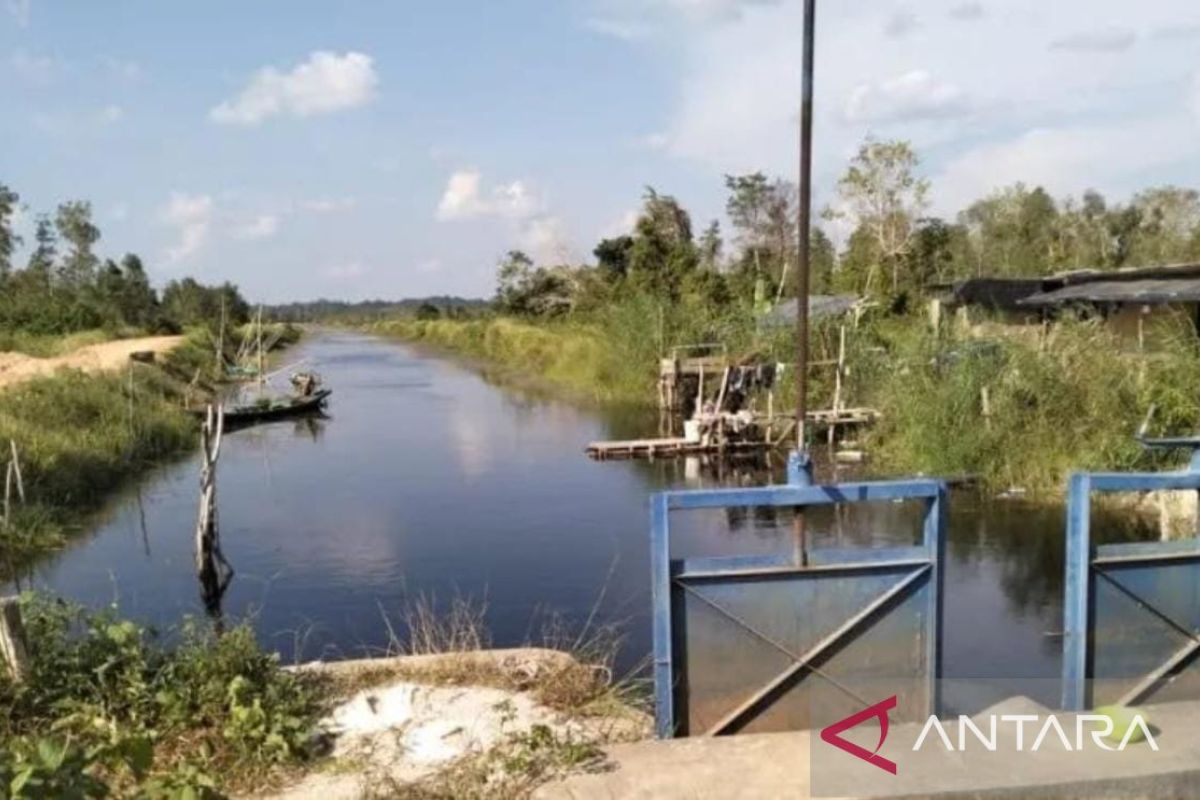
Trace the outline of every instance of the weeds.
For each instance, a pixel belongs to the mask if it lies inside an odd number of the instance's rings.
[[[183,626],[173,647],[164,646],[153,632],[107,613],[93,614],[68,604],[27,595],[21,598],[31,647],[31,675],[23,685],[0,680],[0,735],[7,744],[7,755],[0,754],[0,797],[99,797],[108,792],[149,797],[218,797],[218,789],[249,788],[267,783],[275,772],[306,757],[318,709],[313,687],[303,678],[281,669],[276,656],[260,651],[248,626],[240,626],[218,638],[191,621]]]
[[[1131,350],[1121,338],[1098,321],[1062,321],[1042,337],[937,338],[918,328],[892,334],[885,359],[877,356],[869,374],[859,376],[884,414],[882,423],[870,436],[885,468],[934,474],[975,473],[993,490],[1019,486],[1035,492],[1059,491],[1072,470],[1161,468],[1170,462],[1139,447],[1133,435],[1150,405],[1159,407],[1156,424],[1169,431],[1192,431],[1200,421],[1200,353],[1193,332],[1182,327],[1161,329],[1162,344],[1146,356]],[[984,392],[991,412],[984,415]]]
[[[594,771],[604,768],[604,756],[595,743],[541,724],[532,726],[529,730],[509,733],[503,743],[486,752],[461,759],[427,780],[413,783],[400,783],[386,778],[367,792],[369,798],[404,800],[515,800],[528,797],[538,786],[557,777],[581,771]]]

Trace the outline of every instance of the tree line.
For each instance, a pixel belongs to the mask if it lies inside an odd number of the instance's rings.
[[[1043,187],[1014,183],[974,202],[951,219],[928,215],[930,183],[920,175],[920,159],[908,141],[865,140],[838,182],[836,199],[822,214],[822,221],[850,232],[840,250],[819,224],[812,229],[811,286],[814,293],[847,293],[868,297],[898,309],[924,294],[932,284],[976,277],[1026,277],[1085,267],[1103,270],[1200,260],[1200,192],[1175,186],[1150,187],[1125,202],[1111,202],[1095,190],[1056,200]],[[634,228],[629,234],[602,240],[593,250],[594,263],[582,265],[538,265],[522,251],[510,251],[499,264],[495,303],[502,312],[535,316],[554,316],[594,308],[633,292],[648,293],[666,301],[724,305],[738,300],[761,308],[793,291],[795,278],[797,193],[794,183],[757,173],[725,176],[728,237],[715,219],[697,234],[689,214],[675,198],[648,187]]]
[[[14,229],[14,218],[21,207],[19,194],[0,182],[0,331],[48,335],[63,334],[92,329],[135,329],[148,332],[177,332],[184,328],[204,324],[215,325],[223,318],[232,326],[249,320],[250,307],[233,284],[206,286],[191,278],[170,281],[159,294],[151,285],[143,261],[131,252],[116,260],[99,256],[95,248],[101,237],[89,202],[74,200],[59,204],[53,214],[41,213],[35,217],[33,238],[26,263],[20,267],[12,261],[23,240]]]

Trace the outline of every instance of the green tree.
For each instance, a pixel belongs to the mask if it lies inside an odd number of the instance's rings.
[[[499,309],[508,313],[522,313],[524,309],[524,294],[534,268],[534,261],[521,250],[510,250],[498,265],[497,276],[497,289],[495,301]]]
[[[1141,192],[1133,198],[1131,205],[1137,211],[1139,222],[1129,256],[1137,266],[1171,263],[1200,257],[1197,247],[1200,230],[1200,191],[1172,186],[1162,186]]]
[[[648,188],[644,200],[643,210],[636,223],[629,259],[629,272],[634,281],[642,288],[660,297],[673,298],[677,296],[682,282],[697,266],[698,255],[694,244],[690,216],[673,197],[659,194],[652,188]]]
[[[59,235],[69,246],[69,250],[64,256],[60,269],[60,280],[68,287],[77,289],[90,285],[94,279],[97,266],[99,262],[93,251],[94,244],[100,239],[100,230],[92,223],[92,210],[90,202],[80,201],[71,201],[59,205],[56,216],[55,223]]]
[[[753,279],[762,278],[761,252],[766,234],[766,226],[771,198],[771,187],[765,174],[760,171],[745,175],[725,175],[725,185],[729,193],[726,205],[726,212],[736,232],[735,240],[741,248],[742,262],[752,264]]]
[[[625,277],[628,271],[630,254],[633,244],[633,237],[626,235],[604,239],[599,242],[593,252],[602,274],[610,280],[618,280]]]
[[[27,271],[37,278],[39,282],[49,286],[55,259],[57,255],[57,237],[54,225],[50,218],[44,214],[39,214],[36,220],[35,227],[35,246],[30,255],[27,267]]]
[[[879,265],[868,267],[863,289],[868,294],[876,290],[874,277],[878,269],[890,271],[892,294],[899,293],[901,281],[900,270],[911,245],[917,221],[928,204],[929,181],[917,176],[919,158],[909,143],[904,141],[880,141],[868,138],[853,159],[847,171],[838,183],[840,205],[826,213],[829,217],[846,219],[871,239]]]
[[[810,233],[810,291],[815,294],[828,294],[834,292],[834,276],[837,266],[837,258],[836,249],[833,243],[821,228],[814,226]],[[783,288],[786,294],[794,294],[794,281]]]
[[[1024,184],[1018,183],[1000,190],[973,204],[959,215],[959,220],[969,231],[974,251],[976,274],[1015,276],[1039,275],[1069,265],[1069,254],[1060,236],[1059,213],[1054,200],[1040,186],[1031,190]]]
[[[0,182],[0,284],[7,278],[12,268],[11,258],[16,248],[20,243],[20,237],[14,232],[12,222],[18,208],[19,196],[5,185]]]
[[[713,220],[701,235],[697,246],[700,268],[706,271],[719,272],[723,247],[718,220]]]

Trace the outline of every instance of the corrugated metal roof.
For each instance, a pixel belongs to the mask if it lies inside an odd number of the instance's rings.
[[[810,295],[809,300],[809,313],[810,319],[819,319],[824,317],[840,315],[849,311],[860,301],[859,297],[852,295]],[[764,324],[771,326],[783,326],[796,323],[798,303],[793,299],[778,305],[764,317]]]
[[[1200,302],[1200,278],[1177,278],[1173,279],[1156,279],[1101,281],[1072,284],[1056,290],[1033,295],[1018,302],[1022,307],[1052,307],[1081,302],[1101,303],[1106,302],[1156,304],[1183,302]]]

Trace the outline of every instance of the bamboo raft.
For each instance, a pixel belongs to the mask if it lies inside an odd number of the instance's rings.
[[[710,453],[747,452],[774,448],[783,442],[793,428],[795,421],[784,415],[775,415],[770,419],[760,416],[754,421],[769,433],[762,438],[743,440],[715,439],[708,441],[676,437],[590,442],[584,451],[593,459],[601,460],[646,457],[651,458]],[[852,426],[873,424],[878,418],[880,413],[871,408],[842,408],[811,411],[807,414],[808,421],[819,426]],[[769,434],[770,428],[782,424],[787,427],[779,438]]]

